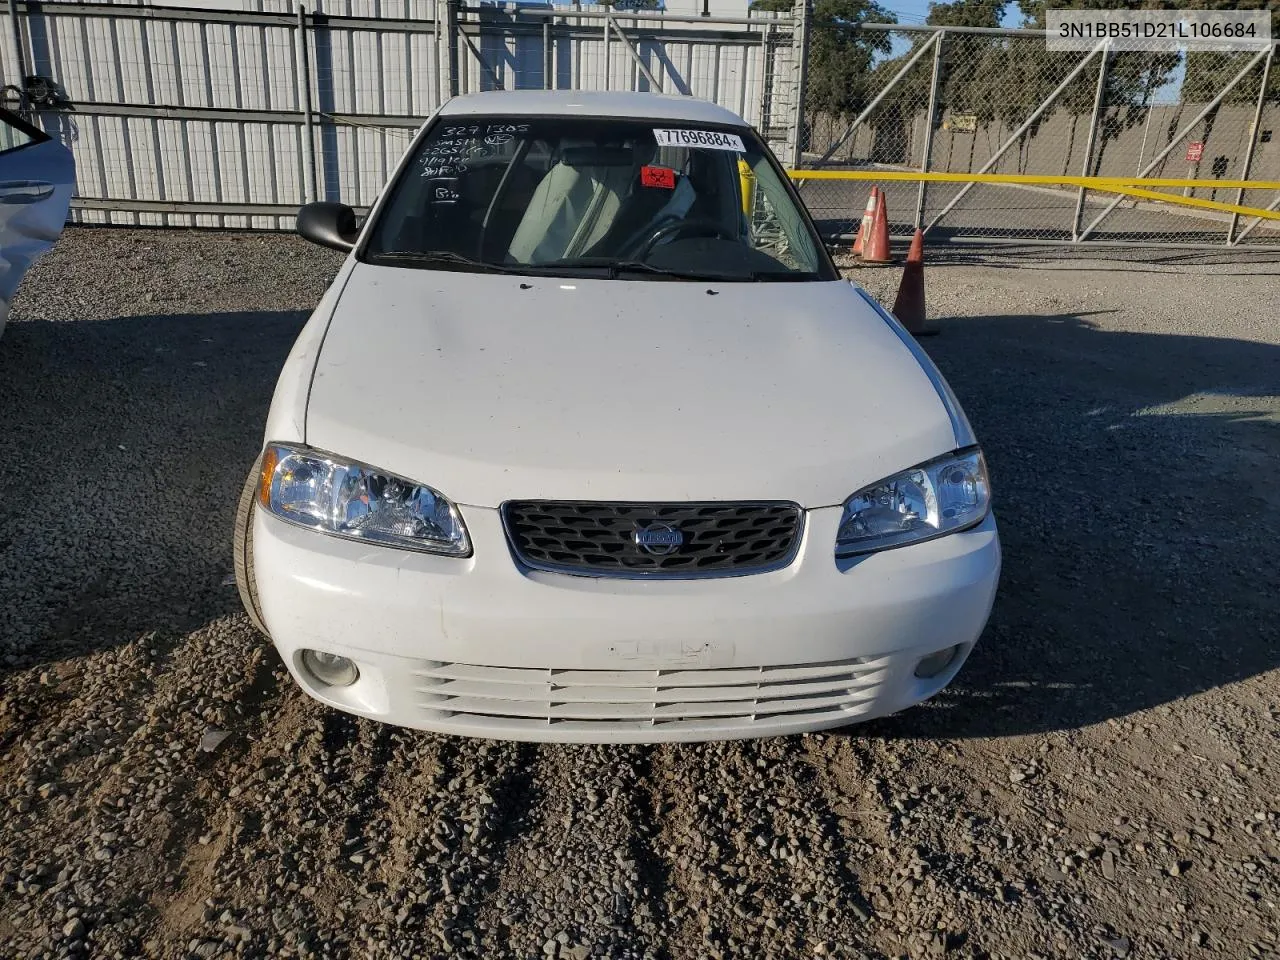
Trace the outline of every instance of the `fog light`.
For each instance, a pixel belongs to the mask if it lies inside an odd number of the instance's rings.
[[[338,687],[351,685],[359,678],[358,666],[351,660],[343,656],[304,648],[301,654],[301,661],[304,668],[312,677],[322,685]]]
[[[953,665],[961,653],[963,645],[957,644],[924,657],[918,663],[914,672],[916,677],[922,679],[931,679],[943,673]]]

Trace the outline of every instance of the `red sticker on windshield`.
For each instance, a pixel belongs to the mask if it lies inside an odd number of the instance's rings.
[[[642,186],[670,189],[674,189],[676,172],[672,169],[654,166],[643,166],[640,171]]]

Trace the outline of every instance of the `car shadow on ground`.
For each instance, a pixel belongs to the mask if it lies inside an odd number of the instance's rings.
[[[79,655],[130,641],[148,632],[179,635],[240,608],[235,588],[222,582],[231,569],[231,537],[236,498],[261,441],[266,411],[281,366],[306,317],[305,311],[142,316],[71,322],[11,321],[0,341],[0,406],[7,420],[0,439],[0,592],[0,670]]]
[[[1004,553],[1002,582],[985,637],[950,688],[927,705],[847,732],[892,737],[992,737],[1070,729],[1129,715],[1280,667],[1280,549],[1273,531],[1280,529],[1280,495],[1273,466],[1280,461],[1280,348],[1268,344],[1202,336],[1173,336],[1104,330],[1082,315],[942,319],[942,336],[923,341],[960,398],[987,453]]]

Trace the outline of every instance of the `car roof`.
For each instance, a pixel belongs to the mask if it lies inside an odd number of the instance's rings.
[[[440,114],[446,116],[478,114],[537,115],[556,115],[586,117],[618,117],[659,119],[686,122],[699,122],[746,126],[745,121],[733,112],[708,101],[693,97],[631,92],[518,90],[514,91],[491,91],[454,97],[441,107]]]

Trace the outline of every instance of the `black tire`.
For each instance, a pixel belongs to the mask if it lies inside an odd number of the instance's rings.
[[[237,507],[234,534],[234,569],[237,587],[243,607],[254,627],[265,636],[270,636],[261,616],[256,586],[252,534],[255,503],[261,465],[261,456],[255,463],[244,484]]]

